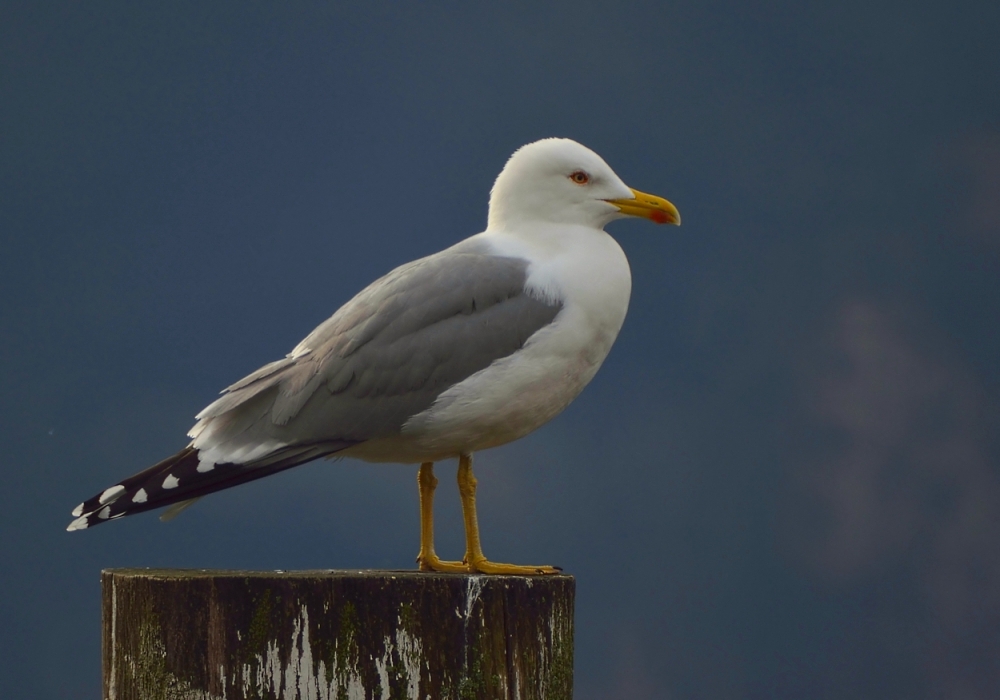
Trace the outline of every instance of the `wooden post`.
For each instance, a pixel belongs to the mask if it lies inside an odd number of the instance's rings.
[[[568,576],[520,577],[373,571],[258,572],[191,570],[114,569],[103,571],[103,679],[105,700],[203,700],[255,698],[289,700],[501,700],[569,700],[572,696],[574,578]]]

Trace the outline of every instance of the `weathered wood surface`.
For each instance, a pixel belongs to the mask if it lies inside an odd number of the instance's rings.
[[[108,700],[206,700],[244,698],[359,700],[389,699],[464,700],[480,699],[567,700],[572,697],[574,579],[569,576],[521,577],[370,571],[256,572],[193,570],[116,569],[103,571],[103,663],[104,697]]]

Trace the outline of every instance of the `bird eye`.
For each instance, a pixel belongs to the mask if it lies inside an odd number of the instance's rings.
[[[584,171],[579,170],[574,172],[570,175],[570,179],[575,183],[580,185],[584,185],[590,182],[590,175]]]

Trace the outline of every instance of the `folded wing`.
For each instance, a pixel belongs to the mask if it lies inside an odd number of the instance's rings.
[[[448,388],[520,349],[534,333],[551,323],[562,308],[557,301],[536,298],[526,291],[527,261],[490,255],[467,243],[403,266],[370,285],[307,336],[287,357],[267,365],[226,389],[221,397],[203,410],[191,431],[192,443],[178,454],[103,491],[76,508],[69,530],[80,529],[125,515],[185,501],[281,471],[369,440],[396,435],[410,417],[426,409]]]

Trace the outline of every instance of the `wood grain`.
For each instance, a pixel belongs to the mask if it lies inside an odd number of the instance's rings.
[[[104,697],[109,700],[310,699],[352,700],[393,699],[474,699],[569,700],[572,696],[574,578],[569,576],[521,577],[370,571],[247,572],[239,571],[116,569],[102,572]]]

